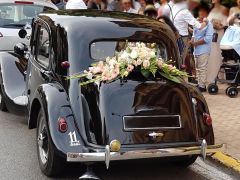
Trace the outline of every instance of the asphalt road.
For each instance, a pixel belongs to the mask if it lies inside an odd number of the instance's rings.
[[[35,130],[28,130],[27,125],[27,118],[17,116],[7,113],[0,112],[0,180],[36,180],[49,179],[42,174],[38,166],[35,142]],[[221,167],[217,167],[215,163],[208,161],[205,164],[202,160],[198,159],[193,165],[187,168],[183,168],[177,167],[171,164],[161,163],[158,161],[133,161],[129,162],[113,163],[110,164],[110,170],[106,171],[103,165],[95,167],[96,172],[98,176],[105,180],[126,180],[130,179],[143,180],[154,180],[165,179],[178,180],[182,179],[187,180],[206,180],[210,179],[219,180],[240,179],[240,177],[236,177],[236,174]],[[78,165],[72,165],[67,169],[66,169],[61,178],[59,177],[54,179],[76,179],[82,174],[82,167]]]

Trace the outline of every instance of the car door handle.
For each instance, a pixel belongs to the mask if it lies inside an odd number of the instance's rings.
[[[51,71],[43,70],[45,69],[40,69],[40,71],[46,78],[51,79],[53,75]]]

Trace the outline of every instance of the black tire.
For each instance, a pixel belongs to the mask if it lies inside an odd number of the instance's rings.
[[[214,83],[210,84],[209,83],[207,90],[208,88],[208,93],[211,95],[216,95],[217,94],[219,89],[218,90],[218,86]]]
[[[237,97],[238,93],[238,89],[235,87],[231,86],[227,88],[226,91],[226,96],[227,94],[230,98],[234,98]]]
[[[190,155],[188,156],[177,157],[176,160],[176,165],[179,166],[183,167],[187,167],[193,164],[196,160],[198,156],[196,155]]]
[[[65,163],[64,159],[58,155],[51,139],[46,120],[42,109],[40,109],[37,120],[37,130],[36,137],[37,153],[39,165],[41,170],[45,175],[50,177],[53,176],[59,175],[61,171],[64,167]]]
[[[0,110],[4,112],[7,112],[8,111],[7,108],[4,97],[2,93],[1,87],[0,89]]]

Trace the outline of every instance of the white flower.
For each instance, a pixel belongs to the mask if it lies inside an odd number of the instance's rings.
[[[130,57],[133,59],[135,59],[139,56],[138,55],[137,51],[133,50],[130,55]]]
[[[142,64],[142,60],[141,59],[137,59],[137,65],[141,65]]]
[[[150,52],[150,57],[153,58],[157,57],[156,56],[155,52],[153,51]]]
[[[143,63],[143,67],[146,68],[150,66],[150,64],[149,60],[144,60]]]
[[[111,59],[110,57],[107,57],[106,60],[107,64]],[[100,60],[100,62],[101,62],[101,61]]]
[[[142,42],[141,45],[142,48],[145,48],[145,46],[146,48],[145,43]]]
[[[121,56],[121,59],[124,59],[128,58],[129,54],[125,51],[121,54],[120,58]]]
[[[92,79],[93,76],[92,73],[89,72],[87,76],[86,75],[87,79]]]
[[[111,59],[109,62],[110,67],[111,66],[114,66],[117,62],[115,59]]]

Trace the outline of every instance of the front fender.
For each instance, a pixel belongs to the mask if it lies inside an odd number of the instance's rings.
[[[84,144],[80,135],[75,118],[70,105],[68,96],[64,89],[60,85],[56,83],[50,84],[44,84],[38,87],[34,95],[33,101],[31,103],[31,112],[34,111],[33,103],[36,99],[40,102],[41,108],[42,108],[46,119],[48,123],[48,127],[51,137],[53,143],[55,147],[60,154],[65,157],[67,152],[83,152],[84,148]],[[67,131],[65,133],[61,133],[58,129],[58,120],[61,116],[66,119],[68,127]],[[34,121],[30,117],[30,121]],[[28,123],[31,124],[31,122]]]
[[[13,99],[24,94],[26,85],[25,83],[24,70],[25,72],[24,66],[26,62],[26,59],[19,57],[13,53],[9,53],[3,52],[1,53],[0,54],[0,78],[1,88],[6,105],[8,110],[13,113],[18,114],[26,114],[27,110],[26,106],[22,106],[14,103]]]

